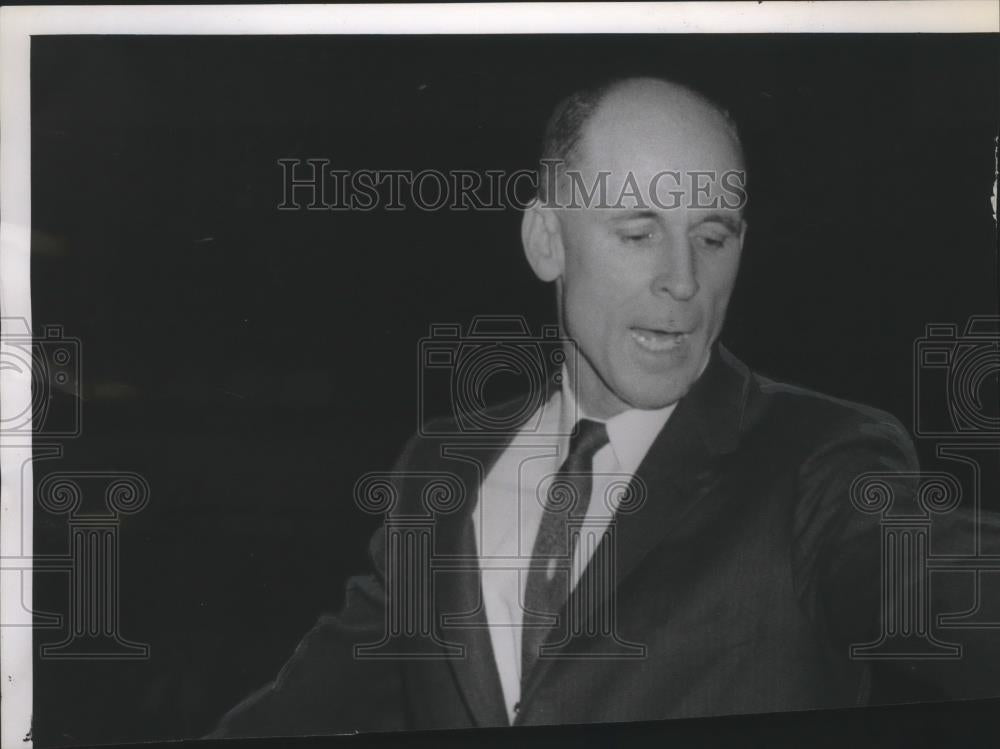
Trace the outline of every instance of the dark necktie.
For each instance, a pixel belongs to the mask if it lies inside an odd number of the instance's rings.
[[[605,424],[582,418],[578,423],[576,434],[571,438],[567,457],[554,477],[547,493],[543,516],[533,547],[531,568],[528,574],[524,603],[524,616],[525,626],[522,630],[522,684],[526,679],[539,656],[539,650],[547,635],[550,627],[537,624],[540,616],[555,616],[561,610],[569,595],[571,579],[571,565],[574,551],[570,537],[570,518],[580,519],[586,516],[592,487],[592,463],[594,454],[609,441]],[[528,626],[533,620],[536,626]]]

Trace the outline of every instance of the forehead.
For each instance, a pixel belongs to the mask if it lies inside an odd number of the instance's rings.
[[[655,174],[667,171],[689,174],[700,172],[723,172],[743,169],[742,152],[732,127],[721,112],[697,94],[663,82],[654,81],[636,83],[611,92],[606,96],[585,126],[572,166],[585,174],[611,173],[611,185],[622,185],[628,173],[646,184]]]

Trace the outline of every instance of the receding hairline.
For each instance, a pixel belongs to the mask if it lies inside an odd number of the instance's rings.
[[[558,163],[565,167],[573,160],[579,157],[579,146],[584,137],[586,130],[607,100],[616,94],[632,89],[654,88],[671,94],[681,100],[686,99],[696,103],[719,118],[719,123],[732,141],[741,162],[745,161],[744,149],[736,121],[727,109],[710,96],[689,85],[665,77],[653,76],[627,76],[610,79],[578,89],[564,97],[555,105],[545,127],[540,162]],[[544,198],[545,180],[539,179],[539,195]],[[548,168],[543,166],[541,172]]]

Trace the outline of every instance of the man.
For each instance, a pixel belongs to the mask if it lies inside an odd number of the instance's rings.
[[[400,560],[399,538],[380,529],[372,541],[373,574],[351,580],[342,612],[320,619],[277,678],[227,715],[214,736],[620,721],[846,706],[866,703],[871,690],[871,662],[850,658],[849,647],[879,639],[882,558],[880,516],[859,510],[855,479],[872,473],[902,507],[912,502],[918,461],[902,425],[887,414],[767,380],[753,373],[718,343],[746,232],[742,203],[727,176],[745,171],[740,141],[728,115],[696,91],[659,79],[625,79],[576,93],[559,104],[547,128],[543,162],[556,165],[523,215],[522,236],[527,259],[540,280],[553,282],[566,346],[562,377],[538,411],[524,415],[514,433],[464,435],[456,422],[438,422],[410,440],[393,471],[394,517],[424,518],[427,476],[456,477],[462,501],[434,515],[433,553],[441,568],[415,571]],[[947,689],[990,682],[984,669],[941,669],[916,660],[901,665]],[[411,606],[430,605],[430,632],[386,633],[406,585]],[[968,606],[953,585],[934,588],[936,611],[958,611]],[[958,515],[949,532],[969,535],[969,520]],[[996,641],[976,653],[996,663]]]

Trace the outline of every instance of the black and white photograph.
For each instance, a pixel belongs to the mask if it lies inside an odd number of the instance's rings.
[[[1000,268],[997,249],[997,184],[1000,125],[1000,7],[978,3],[569,3],[458,5],[5,7],[0,13],[0,378],[2,743],[6,747],[78,747],[175,741],[223,748],[235,740],[368,735],[380,745],[648,745],[989,746],[969,726],[993,726],[1000,706]]]

